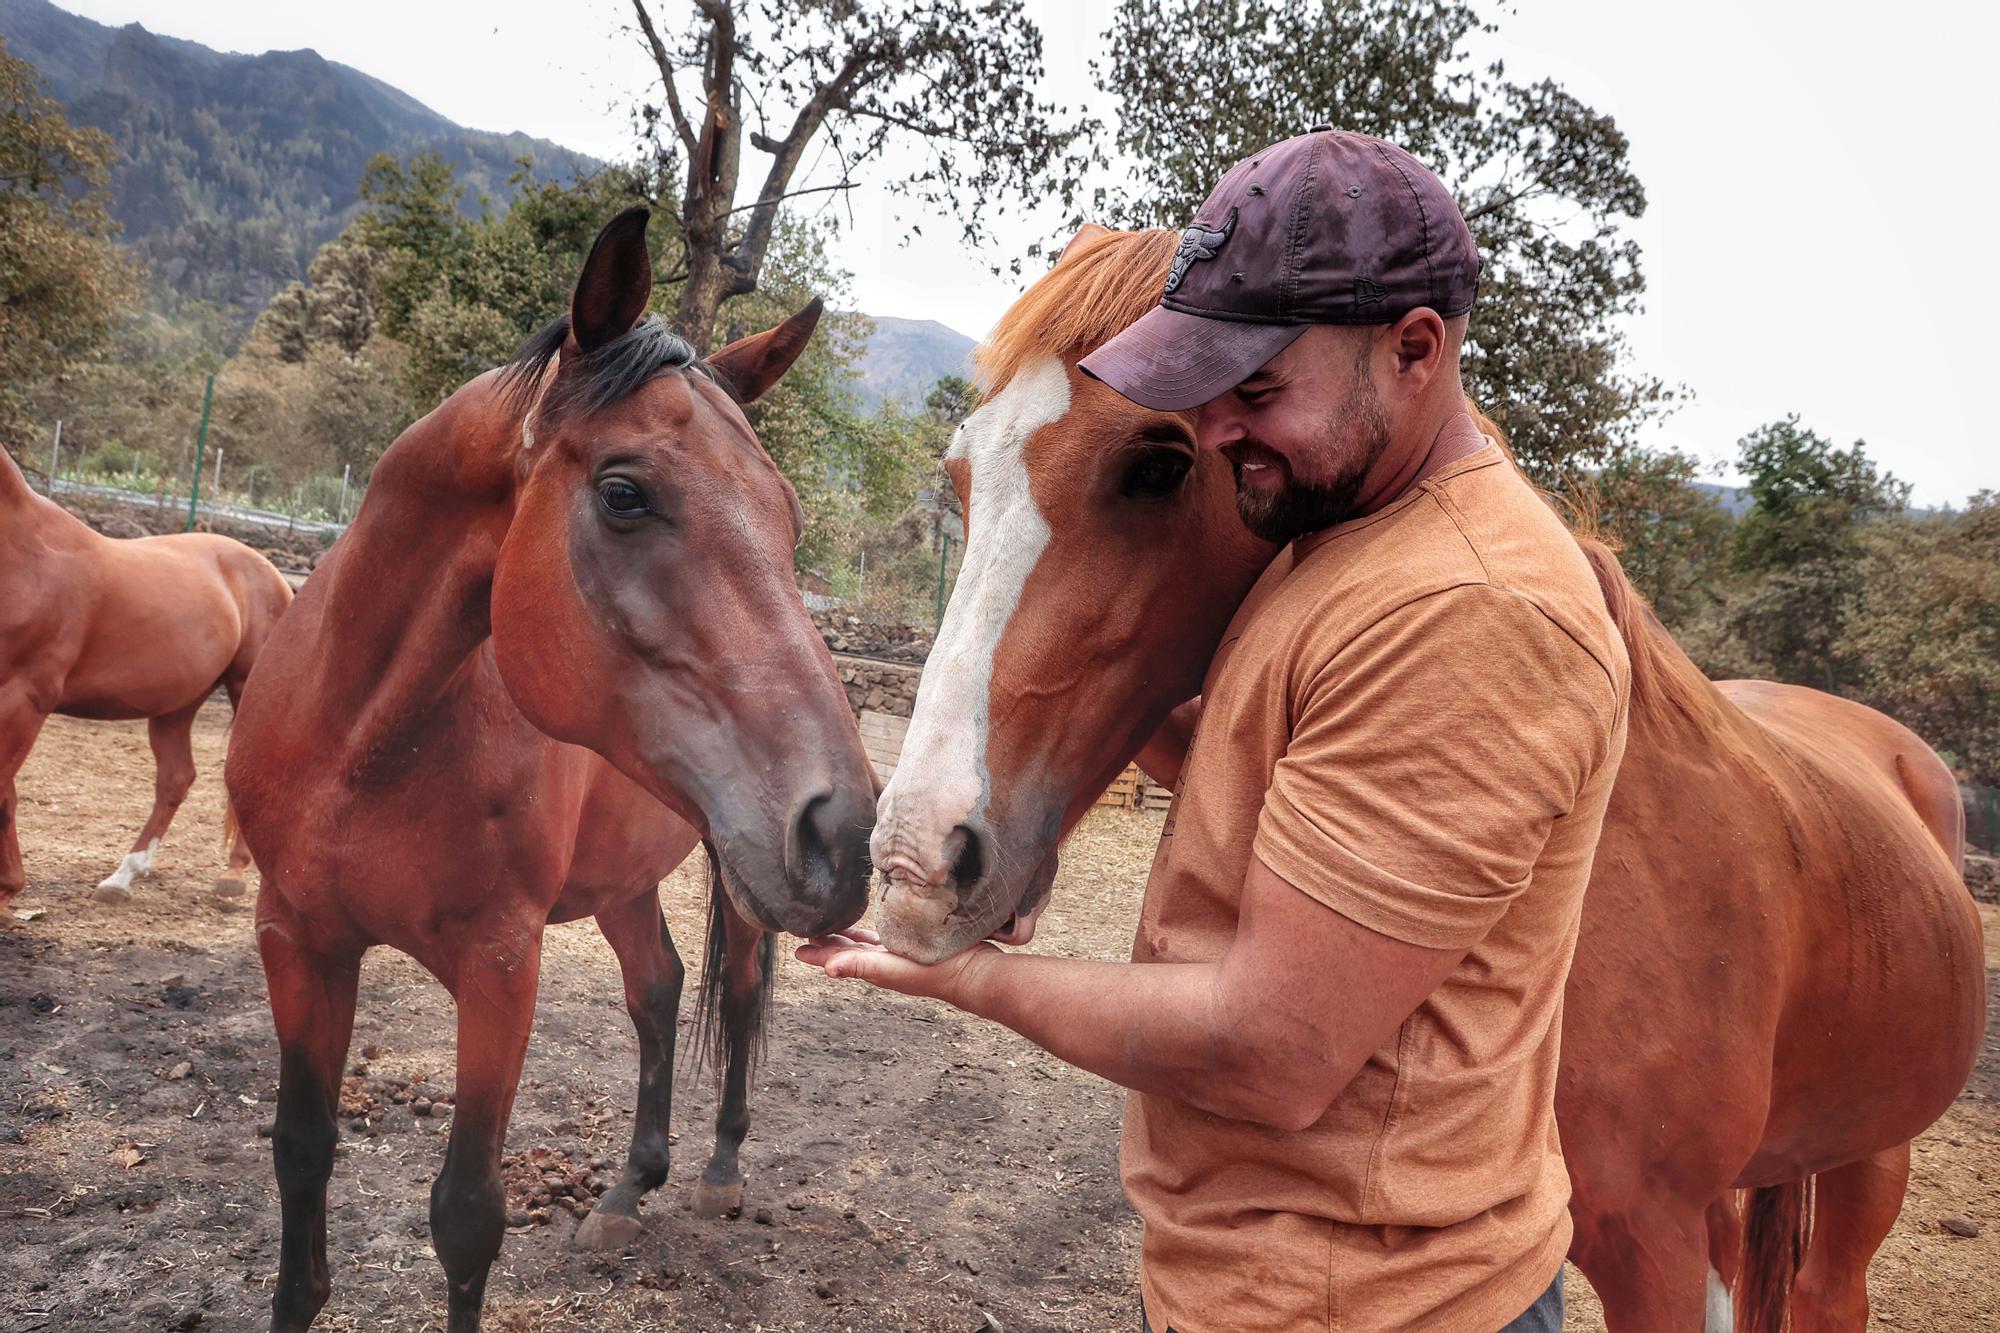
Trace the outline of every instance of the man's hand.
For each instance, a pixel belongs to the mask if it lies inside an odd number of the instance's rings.
[[[887,951],[876,932],[852,926],[845,933],[813,939],[795,951],[797,960],[821,968],[831,978],[853,978],[906,994],[938,999],[967,1008],[972,986],[980,971],[1002,956],[1001,950],[984,941],[936,964],[920,963]]]

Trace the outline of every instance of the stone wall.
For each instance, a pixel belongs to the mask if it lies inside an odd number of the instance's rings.
[[[904,718],[911,716],[922,670],[921,666],[886,662],[850,656],[835,652],[834,661],[851,706],[858,715],[863,709]]]

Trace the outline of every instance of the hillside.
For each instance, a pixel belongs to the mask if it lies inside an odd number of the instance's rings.
[[[35,64],[75,122],[107,131],[119,153],[112,174],[112,213],[124,227],[124,240],[146,260],[159,284],[178,295],[214,301],[247,322],[284,283],[302,275],[313,253],[351,219],[359,208],[355,189],[369,156],[385,151],[401,156],[432,150],[454,165],[472,209],[482,193],[505,200],[518,157],[532,157],[537,175],[561,178],[594,168],[593,160],[544,140],[463,128],[384,82],[307,50],[243,56],[152,33],[136,23],[115,29],[60,9],[46,0],[0,0],[0,35],[13,53]]]
[[[970,376],[969,357],[975,345],[974,340],[936,321],[873,316],[875,331],[858,366],[863,411],[871,411],[892,398],[910,410],[922,406],[923,398],[941,376],[950,375]]]

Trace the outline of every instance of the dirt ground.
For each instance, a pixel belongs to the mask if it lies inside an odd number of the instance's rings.
[[[489,1329],[1123,1330],[1136,1328],[1137,1225],[1119,1190],[1115,1160],[1119,1095],[1010,1036],[933,1005],[831,983],[786,958],[779,980],[769,1053],[754,1086],[744,1217],[723,1223],[696,1220],[687,1201],[711,1141],[712,1080],[683,1063],[677,1086],[678,1151],[669,1184],[647,1203],[647,1233],[625,1256],[578,1255],[567,1247],[577,1209],[623,1162],[636,1080],[636,1052],[611,954],[590,924],[550,931],[534,1042],[508,1142],[518,1216],[488,1290]],[[19,780],[28,888],[0,928],[0,1330],[263,1328],[276,1264],[278,1214],[267,1141],[278,1064],[247,910],[209,895],[219,855],[225,710],[211,705],[195,729],[201,777],[152,876],[127,908],[98,907],[88,890],[117,863],[149,802],[153,770],[141,725],[52,720]],[[454,1027],[444,992],[408,959],[379,950],[366,963],[330,1211],[333,1294],[320,1328],[440,1329],[443,1282],[427,1241],[427,1196],[448,1125]],[[2000,1320],[2000,1046],[1990,1037],[1979,1073],[1950,1115],[1918,1143],[1910,1200],[1872,1271],[1877,1323],[1905,1330],[1992,1330]],[[1105,958],[1125,955],[1157,823],[1147,815],[1099,812],[1072,839],[1037,948]],[[701,883],[685,866],[668,884],[668,916],[691,970],[701,957]],[[1572,1272],[1570,1329],[1601,1328],[1588,1287]],[[1984,1229],[1976,1239],[1946,1233],[1940,1219],[1963,1216]],[[2000,940],[2000,913],[1988,908],[1989,940]]]

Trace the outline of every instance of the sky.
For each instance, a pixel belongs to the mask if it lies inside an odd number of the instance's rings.
[[[2000,434],[1989,409],[2000,295],[2000,84],[1989,63],[2000,42],[2000,5],[1929,0],[1862,6],[1768,0],[1694,0],[1638,6],[1591,0],[1520,0],[1510,9],[1488,6],[1500,29],[1478,49],[1504,58],[1513,78],[1551,77],[1621,126],[1650,205],[1628,228],[1643,248],[1647,308],[1627,323],[1633,369],[1685,387],[1692,399],[1645,436],[1715,463],[1721,480],[1740,436],[1789,412],[1841,445],[1864,438],[1871,455],[1912,484],[1917,504],[1959,504],[1976,489],[2000,486]],[[465,126],[526,132],[607,159],[631,149],[628,113],[651,73],[622,0],[581,0],[560,6],[509,0],[344,0],[340,5],[261,0],[61,0],[75,12],[243,52],[307,47],[389,82]],[[1018,294],[1022,280],[991,271],[1050,233],[1053,216],[1002,217],[989,252],[964,251],[955,224],[931,218],[918,240],[905,239],[912,216],[885,188],[873,187],[843,197],[833,258],[853,275],[852,304],[871,314],[933,319],[978,338]],[[1044,37],[1046,97],[1102,115],[1114,109],[1091,85],[1087,64],[1110,24],[1112,0],[1025,0]],[[663,20],[685,0],[653,0]]]

